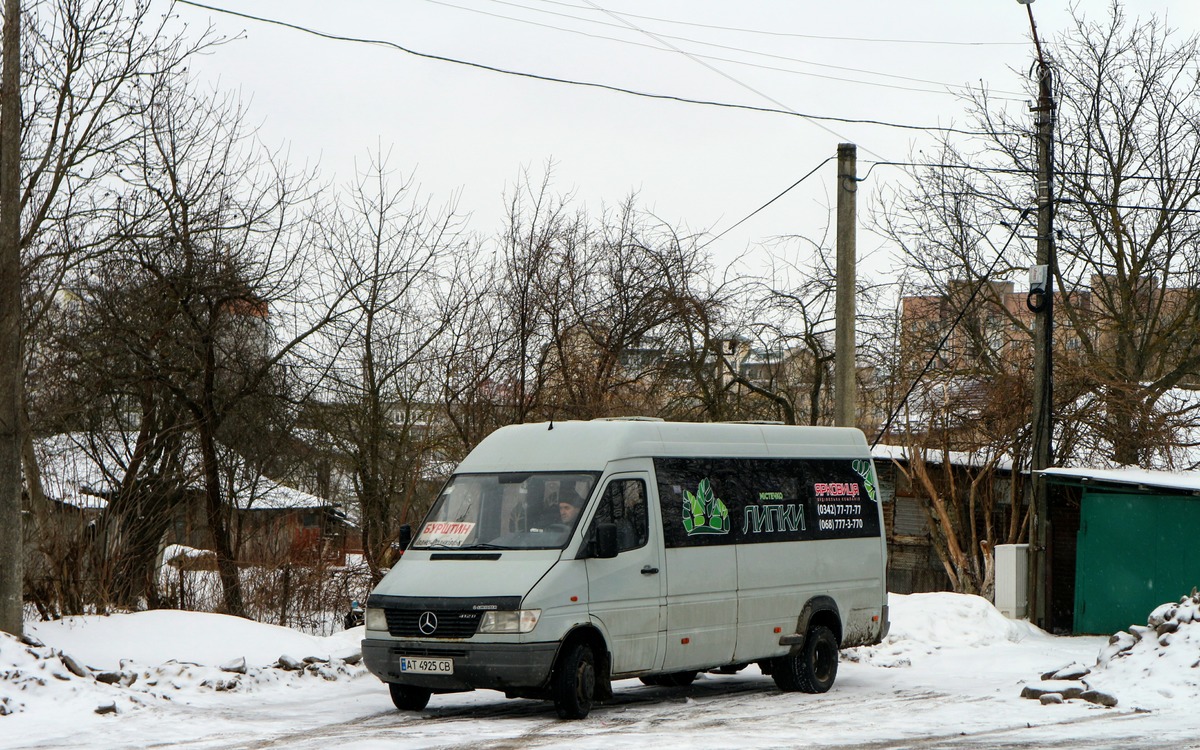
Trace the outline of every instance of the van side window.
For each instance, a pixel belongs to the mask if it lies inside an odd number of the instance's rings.
[[[618,532],[618,550],[624,551],[644,546],[648,539],[648,519],[646,484],[641,479],[618,479],[609,483],[597,508],[593,523],[611,522],[616,524]]]

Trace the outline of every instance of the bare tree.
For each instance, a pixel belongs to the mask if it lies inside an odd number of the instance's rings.
[[[772,264],[763,278],[750,278],[737,298],[741,299],[738,330],[730,336],[728,346],[716,348],[718,364],[734,391],[742,395],[742,418],[771,419],[790,424],[828,424],[832,415],[832,377],[836,274],[829,262],[836,254],[818,242],[800,238],[783,238],[770,247]],[[862,275],[856,280],[861,330],[867,339],[877,327],[863,325],[875,316],[871,309],[879,294],[868,278]],[[797,240],[810,250],[790,250]]]
[[[178,75],[193,55],[210,51],[224,41],[205,29],[188,31],[174,24],[170,13],[152,12],[149,0],[55,0],[28,6],[21,84],[20,237],[24,327],[36,329],[53,309],[58,291],[74,271],[110,246],[103,229],[107,223],[93,220],[111,208],[110,182],[122,167],[123,152],[139,137],[148,98],[144,93],[155,81]],[[22,453],[27,484],[37,507],[41,505],[41,492],[27,423]],[[34,338],[28,357],[39,357]],[[28,423],[27,406],[22,405],[21,418]]]
[[[501,240],[501,274],[496,286],[496,303],[504,320],[507,335],[498,373],[499,386],[511,394],[505,399],[512,412],[505,422],[523,423],[541,407],[542,389],[547,374],[553,329],[562,330],[566,325],[562,320],[569,312],[569,301],[555,296],[575,285],[558,283],[560,274],[578,273],[578,269],[558,267],[561,259],[575,255],[574,248],[586,241],[588,231],[586,214],[579,210],[571,210],[571,196],[556,196],[551,191],[553,165],[548,165],[540,180],[535,182],[527,171],[513,191],[509,201],[508,222]]]
[[[60,323],[51,347],[53,358],[40,366],[60,372],[59,378],[42,384],[42,397],[72,417],[52,423],[58,436],[60,456],[75,455],[92,467],[82,475],[100,478],[86,490],[106,503],[88,539],[67,538],[51,525],[34,541],[51,581],[32,580],[42,607],[68,614],[79,614],[86,603],[104,612],[109,606],[132,607],[158,604],[153,576],[162,537],[184,503],[186,488],[198,479],[188,473],[191,462],[185,412],[154,371],[172,352],[163,325],[171,312],[160,289],[136,277],[128,264],[113,259],[95,270],[91,283],[76,289],[73,300],[52,316]],[[71,548],[81,543],[86,550],[73,571],[59,568],[59,561],[72,557]],[[159,335],[141,338],[149,330]],[[71,478],[59,476],[59,485]]]
[[[376,581],[393,562],[392,552],[399,525],[420,510],[417,503],[431,492],[420,492],[436,458],[436,429],[433,410],[439,346],[459,309],[472,304],[457,277],[467,259],[458,218],[451,207],[437,214],[417,197],[410,181],[397,178],[388,168],[388,156],[377,151],[327,223],[329,230],[322,239],[348,291],[345,318],[325,331],[336,360],[330,365],[327,389],[330,402],[322,407],[319,423],[330,434],[339,453],[346,457],[358,504],[365,559]]]
[[[632,195],[615,209],[604,212],[577,241],[559,243],[551,260],[555,273],[546,281],[543,302],[548,328],[550,355],[547,364],[546,405],[554,416],[580,418],[655,413],[661,408],[662,398],[655,392],[662,389],[675,346],[672,323],[678,310],[668,276],[686,273],[697,283],[708,270],[708,260],[695,244],[680,245],[677,233],[638,209]]]
[[[458,461],[485,436],[506,423],[513,411],[513,391],[506,379],[505,370],[508,336],[503,304],[495,292],[501,273],[496,262],[481,259],[478,263],[470,264],[458,276],[469,304],[459,306],[451,317],[439,351],[438,399],[447,427],[443,450],[446,461]]]
[[[149,98],[138,139],[130,145],[114,219],[115,242],[105,263],[126,277],[126,285],[156,296],[161,311],[153,325],[128,330],[125,344],[184,411],[199,454],[208,525],[213,537],[226,611],[241,615],[243,606],[233,530],[233,507],[223,489],[218,442],[238,411],[278,386],[284,362],[294,363],[304,355],[309,338],[336,315],[338,296],[321,288],[324,271],[313,254],[301,220],[312,194],[304,177],[295,178],[245,130],[243,115],[235,100],[201,95],[181,78],[164,78],[144,93]]]
[[[1200,336],[1195,322],[1200,315],[1200,261],[1193,248],[1199,238],[1200,172],[1200,84],[1193,72],[1200,57],[1200,41],[1194,36],[1181,36],[1155,17],[1130,21],[1119,2],[1112,2],[1105,17],[1094,21],[1077,9],[1073,26],[1052,46],[1057,104],[1057,285],[1066,292],[1056,298],[1059,349],[1076,352],[1057,365],[1055,413],[1081,421],[1060,420],[1069,434],[1088,433],[1106,446],[1107,459],[1119,464],[1170,463],[1178,429],[1200,416],[1183,414],[1163,401],[1174,387],[1197,385],[1200,366]],[[1026,259],[1015,253],[999,254],[999,240],[1017,232],[1025,207],[1034,205],[1032,119],[980,94],[974,105],[979,128],[991,134],[975,152],[947,142],[916,188],[897,197],[885,223],[905,244],[909,261],[945,297],[949,280],[990,281],[1013,276]],[[998,305],[994,313],[1008,316],[1011,330],[1023,330],[1027,324]],[[1075,408],[1088,399],[1093,408]]]
[[[907,461],[894,464],[911,486],[926,520],[933,547],[955,591],[990,597],[994,586],[994,545],[1020,543],[1028,532],[1029,508],[1025,501],[1026,477],[1014,469],[1028,450],[1029,433],[1024,415],[1010,405],[1028,398],[1028,379],[1019,374],[996,374],[988,378],[940,377],[925,380],[906,404],[903,418],[893,425],[890,438],[904,447]]]
[[[23,474],[18,464],[8,465],[9,450],[17,451],[38,523],[46,512],[25,401],[24,358],[20,350],[21,330],[33,329],[50,308],[62,279],[88,255],[80,226],[95,206],[97,194],[88,190],[110,177],[117,150],[130,138],[142,99],[136,90],[141,79],[180,68],[191,54],[209,48],[216,40],[205,32],[188,41],[168,30],[169,15],[151,14],[149,2],[114,0],[57,0],[21,8],[19,2],[6,2],[4,113],[5,142],[0,160],[5,164],[3,211],[6,223],[3,266],[3,351],[14,358],[0,368],[13,381],[1,390],[17,400],[16,421],[10,424],[8,413],[0,415],[5,430],[0,440],[0,505],[18,513]],[[19,604],[20,577],[4,558],[4,580],[17,588],[16,600]],[[69,250],[62,241],[67,235],[76,238]],[[4,524],[5,530],[19,528],[19,524]],[[10,489],[16,505],[8,506]],[[32,350],[37,339],[26,338]]]

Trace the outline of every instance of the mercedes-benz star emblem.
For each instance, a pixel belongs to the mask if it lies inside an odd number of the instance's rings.
[[[418,620],[418,627],[421,632],[426,635],[431,635],[436,631],[438,624],[437,616],[433,612],[427,611],[421,614]]]

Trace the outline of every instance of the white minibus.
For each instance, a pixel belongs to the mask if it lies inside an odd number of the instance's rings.
[[[563,718],[584,718],[595,703],[612,697],[612,681],[638,677],[648,684],[685,685],[707,670],[734,671],[754,662],[785,691],[826,692],[836,679],[839,648],[880,642],[888,629],[883,524],[876,476],[864,435],[856,429],[748,423],[672,423],[644,417],[515,425],[499,429],[482,441],[456,468],[399,561],[373,591],[365,609],[364,662],[388,686],[397,709],[422,710],[433,695],[486,687],[516,697],[551,699]]]

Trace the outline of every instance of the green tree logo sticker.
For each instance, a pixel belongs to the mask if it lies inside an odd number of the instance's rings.
[[[852,461],[852,468],[862,479],[869,498],[873,502],[878,502],[876,492],[876,481],[873,469],[873,465],[870,460],[860,459],[856,459]]]
[[[704,478],[699,483],[695,494],[685,490],[682,510],[684,527],[688,536],[695,534],[727,534],[730,528],[728,509],[720,499],[715,497],[708,478]]]

